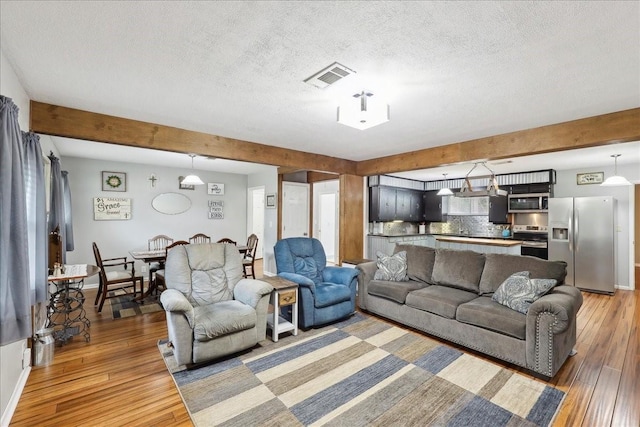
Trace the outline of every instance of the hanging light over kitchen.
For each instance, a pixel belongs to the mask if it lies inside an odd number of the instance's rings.
[[[603,186],[631,186],[632,184],[625,177],[617,175],[617,158],[621,156],[620,154],[615,154],[610,156],[614,158],[614,175],[607,178],[604,182],[599,185]]]
[[[453,195],[453,192],[446,186],[447,184],[446,179],[447,173],[443,173],[444,179],[444,183],[445,187],[441,188],[438,192],[437,195],[442,196],[446,196]]]

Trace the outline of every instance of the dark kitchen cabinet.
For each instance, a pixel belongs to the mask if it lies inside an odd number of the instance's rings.
[[[396,211],[396,189],[391,187],[376,186],[370,187],[369,216],[369,221],[391,221],[395,219]]]
[[[427,191],[423,193],[424,216],[422,220],[429,222],[443,222],[442,203],[442,197],[437,194],[439,190],[434,190],[432,191]]]
[[[488,218],[489,222],[496,224],[505,224],[509,223],[508,204],[508,200],[507,196],[495,196],[493,197],[489,197],[489,214]]]
[[[369,217],[370,221],[389,221],[398,220],[416,222],[423,220],[423,210],[422,191],[381,186],[370,187],[370,205]]]

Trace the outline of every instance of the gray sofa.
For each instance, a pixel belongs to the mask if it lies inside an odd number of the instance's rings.
[[[563,284],[566,273],[566,263],[557,261],[548,261],[532,257],[500,254],[482,254],[470,251],[459,251],[398,244],[394,252],[407,251],[407,281],[392,281],[374,280],[376,261],[358,265],[359,275],[358,304],[361,309],[525,368],[547,377],[553,377],[570,354],[576,341],[576,315],[582,303],[582,295],[577,288]],[[531,278],[557,279],[558,285],[531,305],[526,315],[491,300],[491,296],[509,276],[520,271],[529,271]]]

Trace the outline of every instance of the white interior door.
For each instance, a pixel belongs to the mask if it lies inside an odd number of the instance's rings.
[[[282,238],[295,237],[308,237],[309,233],[309,225],[310,189],[309,184],[303,183],[283,182],[282,187],[283,192],[282,203]]]
[[[263,258],[264,227],[265,205],[265,190],[264,185],[260,187],[253,187],[248,189],[248,198],[247,235],[254,234],[258,237],[258,243],[256,251],[256,258],[259,259]]]
[[[328,262],[336,263],[337,251],[336,243],[337,217],[338,212],[337,205],[337,198],[335,193],[325,193],[319,195],[319,238],[325,250],[326,257]]]

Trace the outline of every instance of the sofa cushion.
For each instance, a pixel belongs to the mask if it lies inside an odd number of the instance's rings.
[[[504,281],[492,296],[492,300],[521,313],[526,314],[531,304],[549,291],[557,283],[555,279],[531,279],[528,272],[520,272],[512,275]]]
[[[406,298],[406,305],[421,310],[436,314],[447,318],[454,319],[456,315],[456,311],[459,305],[472,300],[478,297],[476,293],[449,287],[436,285],[432,285],[409,293]]]
[[[413,280],[431,284],[432,275],[435,259],[435,249],[429,247],[413,245],[398,245],[397,243],[394,250],[394,254],[405,250],[407,258],[407,273],[409,280]]]
[[[407,275],[407,263],[406,252],[402,251],[390,256],[378,251],[377,254],[377,270],[374,276],[374,280],[397,281],[404,281],[408,280]]]
[[[484,254],[471,251],[462,250],[436,249],[435,260],[432,276],[432,280],[434,284],[458,288],[479,293],[479,284],[485,262],[485,258]]]
[[[390,281],[372,280],[367,287],[367,291],[369,294],[389,299],[397,302],[401,304],[404,304],[408,293],[415,290],[420,289],[428,285],[424,283],[411,280],[404,282],[396,282]]]
[[[238,301],[230,300],[208,305],[194,307],[194,340],[203,342],[212,340],[218,337],[245,330],[250,329],[256,326],[257,318],[256,312],[253,308]]]
[[[558,284],[563,284],[566,276],[566,263],[562,261],[549,261],[530,256],[525,256],[502,254],[486,254],[486,259],[479,286],[481,295],[491,295],[511,274],[521,271],[530,271],[530,278],[540,278],[555,279]]]
[[[494,301],[489,297],[478,297],[471,301],[460,305],[457,309],[456,318],[459,322],[468,324],[494,331],[523,340],[526,340],[526,315],[510,309]]]
[[[344,301],[349,301],[351,298],[351,290],[349,286],[325,282],[323,282],[315,285],[315,295],[314,304],[316,308],[321,308],[337,304]]]

